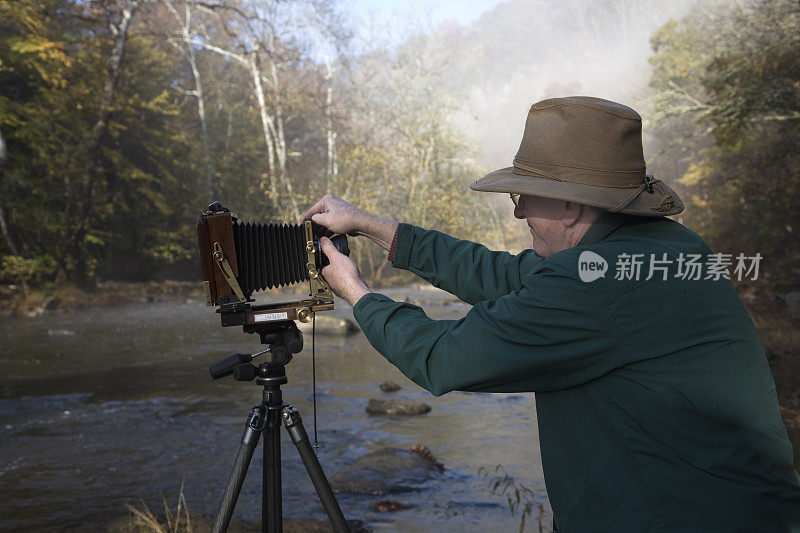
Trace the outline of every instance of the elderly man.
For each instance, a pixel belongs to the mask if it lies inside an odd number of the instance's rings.
[[[800,531],[800,478],[792,465],[792,449],[780,417],[773,380],[754,326],[731,284],[713,263],[712,251],[696,234],[666,217],[684,209],[675,191],[646,173],[641,144],[641,117],[627,106],[595,98],[573,97],[541,101],[530,108],[522,141],[512,167],[496,171],[472,184],[472,190],[511,193],[515,217],[527,221],[534,247],[515,256],[364,212],[341,200],[327,195],[305,214],[333,232],[365,235],[387,249],[393,266],[409,270],[474,306],[461,320],[432,320],[418,307],[370,291],[354,263],[323,239],[323,249],[331,261],[322,273],[335,292],[353,305],[354,315],[372,345],[411,379],[437,396],[452,390],[499,392],[535,391],[545,480],[558,531],[705,531]],[[690,264],[706,266],[709,272],[687,275]],[[636,276],[631,268],[644,259]]]

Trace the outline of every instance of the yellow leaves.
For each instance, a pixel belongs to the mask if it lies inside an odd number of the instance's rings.
[[[54,42],[39,36],[26,36],[25,38],[20,37],[9,39],[9,46],[12,51],[23,54],[37,54],[44,58],[63,57],[61,49],[64,43]]]
[[[139,93],[132,94],[124,103],[125,107],[130,110],[134,110],[137,112],[147,111],[162,115],[177,116],[180,112],[170,100],[169,93],[166,89],[153,96],[144,95]]]
[[[65,83],[64,76],[65,70],[72,66],[73,60],[64,51],[66,44],[61,41],[53,40],[44,35],[31,33],[27,34],[9,37],[6,42],[10,52],[21,56],[22,62],[27,64],[46,84],[59,87],[63,87]],[[0,65],[0,70],[14,70],[13,67]]]
[[[702,184],[712,173],[714,169],[710,168],[710,166],[705,160],[700,162],[691,164],[682,177],[680,177],[678,181],[683,185],[690,186],[694,186]]]
[[[170,116],[179,116],[179,109],[170,102],[169,92],[165,89],[160,93],[146,102],[143,102],[142,109],[144,109]]]
[[[689,196],[690,204],[699,207],[703,208],[709,206],[709,202],[705,199],[703,195],[699,194],[693,194]]]
[[[36,7],[29,2],[25,2],[18,0],[0,0],[0,16],[5,19],[12,21],[32,32],[42,32],[46,29],[44,22],[37,12]]]
[[[86,244],[91,245],[97,246],[101,246],[105,244],[106,240],[97,232],[91,232],[86,235],[85,240]]]
[[[166,242],[155,245],[152,249],[148,250],[148,255],[155,259],[170,262],[181,259],[190,259],[192,255],[190,250],[185,247],[173,242]]]

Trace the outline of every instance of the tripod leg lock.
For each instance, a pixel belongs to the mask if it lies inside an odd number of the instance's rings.
[[[266,411],[263,405],[255,405],[249,417],[241,440],[241,444],[248,447],[253,448],[257,445],[261,432],[263,431],[266,425]]]
[[[248,420],[248,427],[256,431],[261,431],[265,428],[267,423],[266,410],[265,406],[262,404],[253,407],[252,412]]]
[[[282,410],[281,417],[285,427],[295,445],[296,445],[300,442],[309,440],[307,433],[302,423],[301,417],[297,409],[290,405],[288,405]]]

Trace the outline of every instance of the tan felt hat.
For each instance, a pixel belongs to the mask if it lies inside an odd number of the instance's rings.
[[[573,96],[544,100],[534,104],[529,111],[521,144],[512,166],[492,172],[472,184],[470,188],[477,191],[514,193],[565,200],[601,208],[608,211],[645,216],[665,216],[680,213],[684,208],[683,202],[673,190],[660,180],[646,173],[641,136],[642,127],[640,114],[628,107],[611,101],[591,97]]]

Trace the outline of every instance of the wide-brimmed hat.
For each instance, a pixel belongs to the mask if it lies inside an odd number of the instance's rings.
[[[533,105],[529,111],[521,144],[512,166],[492,172],[472,184],[470,188],[477,191],[514,193],[566,200],[601,208],[608,211],[647,216],[665,216],[680,213],[684,208],[683,202],[669,186],[647,173],[643,154],[641,133],[642,127],[640,114],[628,107],[611,101],[590,97],[574,96],[544,100]]]

